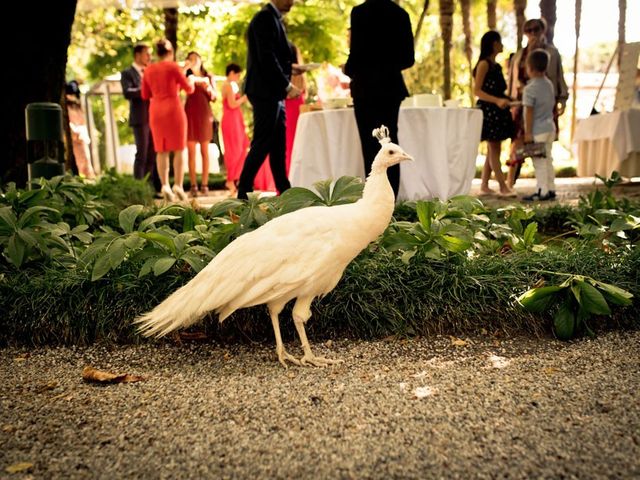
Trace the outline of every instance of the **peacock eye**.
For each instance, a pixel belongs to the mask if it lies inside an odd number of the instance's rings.
[[[395,150],[390,150],[389,153],[390,155],[394,155],[396,153]]]

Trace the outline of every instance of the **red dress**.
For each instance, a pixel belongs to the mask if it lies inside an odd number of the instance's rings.
[[[186,146],[187,126],[186,116],[179,97],[180,87],[188,93],[193,93],[194,87],[188,81],[180,67],[174,61],[161,61],[147,67],[144,71],[141,90],[142,99],[150,99],[149,113],[150,117],[149,121],[156,152],[162,152],[183,150]]]
[[[304,104],[305,100],[304,95],[300,95],[298,98],[285,99],[286,123],[286,155],[285,159],[286,163],[286,174],[289,175],[291,157],[297,124],[300,113],[300,107]]]
[[[213,115],[210,103],[213,97],[209,90],[203,85],[199,83],[195,85],[195,91],[188,96],[184,107],[187,119],[187,141],[208,144],[211,140],[213,136]]]
[[[228,103],[227,99],[223,98],[223,114],[221,122],[221,127],[224,146],[224,161],[227,172],[227,180],[232,181],[237,181],[239,179],[250,144],[246,131],[242,112],[240,107],[232,108]],[[254,188],[264,191],[275,191],[275,185],[267,157],[257,174],[254,181]],[[240,97],[240,93],[235,93],[236,99]]]

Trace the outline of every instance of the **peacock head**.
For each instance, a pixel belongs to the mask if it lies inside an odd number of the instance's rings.
[[[373,130],[372,135],[378,139],[381,145],[381,149],[376,156],[371,169],[380,168],[387,168],[407,160],[413,161],[414,159],[409,155],[398,145],[390,141],[388,128],[383,125],[379,128]]]

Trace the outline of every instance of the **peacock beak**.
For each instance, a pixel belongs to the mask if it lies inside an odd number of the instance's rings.
[[[414,161],[414,158],[406,153],[405,152],[401,152],[403,153],[399,154],[398,163],[402,162],[403,161]]]

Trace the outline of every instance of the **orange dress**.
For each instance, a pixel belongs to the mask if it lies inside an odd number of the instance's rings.
[[[150,99],[149,114],[149,122],[156,152],[162,152],[183,150],[186,146],[187,132],[187,119],[179,97],[179,90],[183,88],[188,94],[194,92],[194,86],[188,81],[180,67],[174,61],[161,61],[145,68],[141,89],[141,95],[144,100]]]

